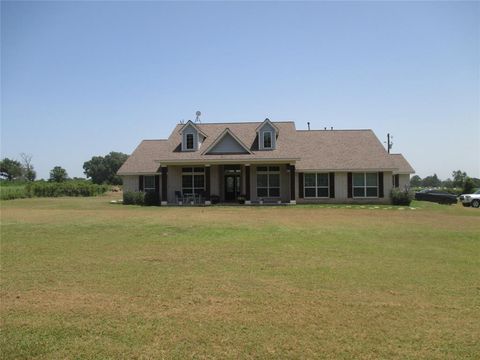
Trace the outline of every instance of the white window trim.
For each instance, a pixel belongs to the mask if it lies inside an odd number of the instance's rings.
[[[143,179],[143,191],[145,192],[150,191],[154,191],[156,190],[155,185],[155,175],[145,175]],[[153,188],[149,187],[146,187],[146,182],[147,184],[146,178],[148,177],[152,177],[153,179]]]
[[[271,166],[265,165],[260,165],[256,167],[258,168],[257,169],[256,176],[257,174],[256,188],[256,192],[257,198],[270,198],[274,199],[282,197],[281,196],[281,167],[278,165],[271,165],[274,166],[278,166],[280,170],[276,171],[270,171]],[[269,176],[270,174],[275,175],[273,174],[278,174],[279,176],[279,183],[278,187],[279,191],[279,195],[277,196],[270,196],[270,188],[277,188],[277,186],[274,186],[270,187],[270,180]],[[259,187],[258,184],[258,177],[259,173],[261,175],[267,175],[267,187],[263,186]],[[258,193],[258,189],[267,189],[268,196],[259,196]],[[258,171],[259,166],[260,167],[267,167],[267,171]]]
[[[195,190],[201,190],[205,191],[206,187],[206,185],[205,180],[206,182],[205,175],[205,168],[203,172],[194,172],[194,170],[195,166],[189,168],[193,169],[191,170],[193,171],[185,172],[182,170],[182,194],[184,193],[184,189],[188,189],[192,189],[192,193],[195,193]],[[194,178],[195,175],[203,175],[204,180],[203,182],[204,186],[202,187],[195,187],[195,183]],[[191,187],[187,187],[185,188],[183,185],[183,176],[191,176],[192,178],[192,185]]]
[[[308,172],[304,173],[304,197],[307,198],[318,198],[323,199],[330,198],[330,175],[329,173],[315,172]],[[318,182],[317,175],[320,174],[327,174],[328,184],[327,186],[318,186]],[[315,174],[315,186],[306,186],[305,177],[306,174]],[[307,196],[305,190],[308,188],[315,188],[315,196]],[[327,196],[318,196],[318,189],[320,188],[324,189],[325,187],[327,190]]]
[[[262,148],[265,149],[273,149],[273,132],[271,131],[262,131]],[[265,134],[268,133],[270,134],[270,147],[265,147]]]
[[[356,172],[358,173],[352,173],[352,198],[379,198],[379,172]],[[377,185],[375,186],[367,186],[366,177],[366,173],[376,173],[377,175]],[[364,185],[362,186],[355,186],[354,184],[354,180],[353,178],[355,174],[363,174],[364,176]],[[367,196],[367,188],[376,188],[377,192],[376,196]],[[355,196],[355,188],[363,188],[365,196]]]

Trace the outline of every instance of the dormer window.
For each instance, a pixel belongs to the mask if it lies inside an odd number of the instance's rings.
[[[194,148],[194,134],[186,134],[186,149],[189,150],[193,150]]]
[[[264,131],[263,134],[263,148],[266,149],[271,149],[272,147],[272,132],[270,131]]]

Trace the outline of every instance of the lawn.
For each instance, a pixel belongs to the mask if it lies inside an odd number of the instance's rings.
[[[112,205],[109,200],[118,194],[91,198],[39,198],[2,201],[1,206],[1,349],[3,359],[25,358],[50,359],[190,358],[247,359],[259,358],[412,359],[475,359],[480,355],[480,210],[415,202],[411,208],[323,206],[174,208]]]

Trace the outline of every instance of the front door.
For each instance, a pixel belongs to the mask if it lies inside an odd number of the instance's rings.
[[[235,201],[240,194],[240,175],[225,175],[225,201]]]

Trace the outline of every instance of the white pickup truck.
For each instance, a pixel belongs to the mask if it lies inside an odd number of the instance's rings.
[[[480,190],[477,190],[475,193],[471,194],[464,194],[460,195],[460,200],[463,206],[468,207],[470,206],[475,208],[479,208],[480,206]]]

